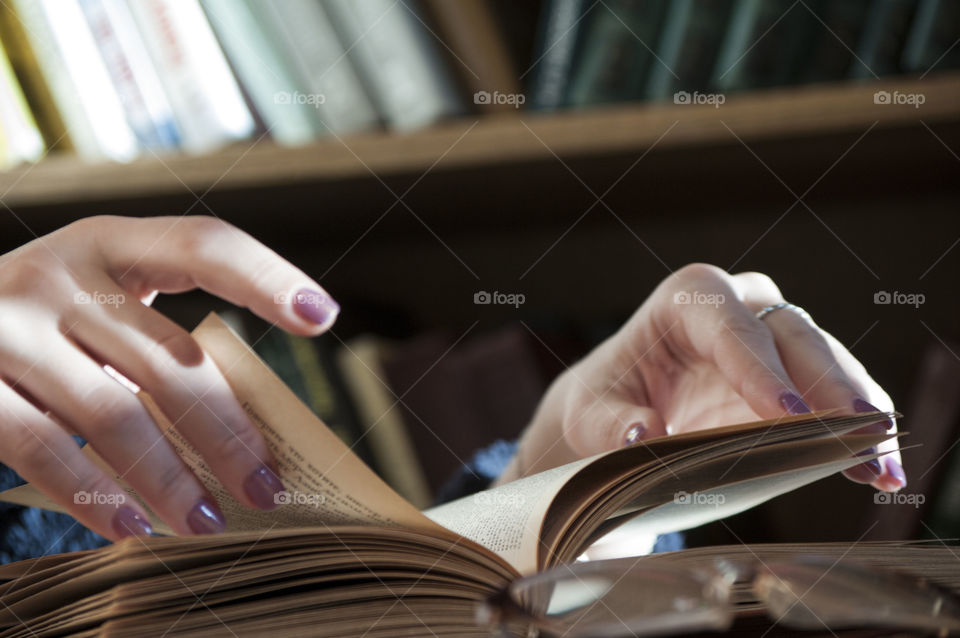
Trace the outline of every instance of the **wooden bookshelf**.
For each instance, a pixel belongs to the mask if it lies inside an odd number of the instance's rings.
[[[873,83],[791,88],[733,95],[719,108],[707,105],[644,104],[550,114],[520,112],[515,116],[455,119],[412,134],[366,133],[295,148],[279,147],[267,141],[232,147],[204,156],[147,157],[127,163],[84,163],[72,157],[50,157],[33,166],[24,166],[0,174],[0,193],[5,204],[14,209],[40,207],[69,207],[86,202],[104,202],[194,193],[313,184],[405,174],[419,175],[431,167],[442,170],[554,159],[553,154],[563,157],[598,156],[641,151],[656,143],[659,151],[737,143],[732,131],[744,142],[829,135],[863,130],[875,123],[882,128],[916,127],[960,120],[960,74],[950,73],[923,79],[893,78]],[[926,102],[918,109],[908,105],[874,104],[874,92],[923,93]]]

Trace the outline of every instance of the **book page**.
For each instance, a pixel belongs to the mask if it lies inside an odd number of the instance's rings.
[[[583,459],[477,493],[424,511],[425,515],[440,525],[482,545],[499,555],[522,574],[537,572],[537,560],[540,535],[546,514],[556,495],[573,475],[594,460],[596,456]]]
[[[237,398],[266,440],[276,458],[278,473],[286,489],[277,508],[270,511],[250,509],[236,501],[223,487],[199,454],[178,432],[146,393],[140,392],[138,396],[177,450],[217,500],[227,521],[227,532],[304,526],[360,524],[403,527],[439,532],[443,530],[395,492],[368,467],[318,418],[293,393],[219,317],[211,312],[191,334],[221,370]],[[0,494],[0,500],[59,511],[65,510],[26,484]],[[161,533],[171,533],[171,529],[147,509],[154,529]],[[115,478],[117,474],[87,445],[84,451]]]

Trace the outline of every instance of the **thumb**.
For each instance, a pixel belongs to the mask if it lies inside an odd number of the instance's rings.
[[[609,451],[667,434],[664,421],[658,412],[650,407],[640,406],[621,399],[601,398],[594,401],[581,411],[579,418],[569,425],[564,434],[569,447],[582,457]]]

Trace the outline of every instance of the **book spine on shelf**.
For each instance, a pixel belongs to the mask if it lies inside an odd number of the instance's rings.
[[[104,62],[110,78],[123,106],[128,122],[138,141],[144,148],[161,150],[174,149],[179,145],[179,134],[174,116],[155,69],[139,36],[127,5],[121,0],[80,0],[80,5]]]
[[[23,161],[35,161],[44,153],[44,141],[29,109],[19,84],[4,50],[0,46],[0,121],[5,143],[3,156],[0,160],[4,166],[10,166]]]
[[[323,7],[314,0],[289,0],[277,3],[264,3],[257,0],[247,0],[260,19],[264,29],[270,33],[303,89],[303,95],[291,95],[291,102],[304,102],[321,126],[321,133],[346,133],[368,129],[378,125],[378,115],[358,76],[354,66]]]
[[[546,111],[558,109],[567,105],[570,78],[574,64],[576,50],[585,17],[590,8],[583,0],[550,0],[544,4],[532,62],[531,77],[529,88],[531,109]],[[604,8],[593,6],[595,10]]]
[[[443,117],[455,114],[461,110],[451,81],[431,40],[433,36],[426,30],[415,10],[407,1],[377,0],[358,2],[351,0],[324,0],[323,5],[380,114],[390,129],[407,131],[425,126]]]
[[[438,35],[446,48],[448,65],[454,71],[466,93],[472,97],[476,110],[483,112],[515,112],[522,103],[515,96],[519,95],[518,71],[515,67],[507,48],[502,25],[498,24],[488,0],[460,0],[453,2],[442,0],[427,0],[423,5],[435,25]]]
[[[71,138],[74,149],[83,159],[102,159],[109,156],[98,137],[92,120],[80,97],[79,77],[74,77],[72,68],[68,64],[44,4],[27,0],[13,0],[13,6],[24,27],[24,31],[36,60]],[[120,121],[121,127],[126,125],[121,109],[120,114],[114,114]],[[131,131],[128,138],[133,142],[133,136]],[[89,90],[85,90],[84,95],[89,95]]]
[[[665,0],[613,0],[608,4],[609,10],[599,10],[584,30],[584,40],[570,80],[569,103],[573,108],[635,99],[639,97],[652,64],[658,64],[653,52],[666,6]]]
[[[191,152],[210,151],[233,141],[249,137],[254,132],[254,122],[220,47],[197,0],[127,0],[134,19],[158,72],[180,128],[182,148]]]
[[[673,0],[670,4],[656,49],[659,63],[651,66],[651,70],[648,76],[644,92],[645,98],[656,100],[668,98],[673,92],[674,83],[679,79],[676,72],[687,33],[694,9],[693,0]]]
[[[274,41],[267,36],[266,27],[254,8],[254,4],[241,0],[202,0],[202,5],[208,16],[211,24],[250,99],[272,138],[284,145],[300,145],[312,141],[321,130],[309,105],[289,99],[303,90]]]

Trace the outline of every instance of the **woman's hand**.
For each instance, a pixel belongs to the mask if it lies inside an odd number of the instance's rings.
[[[300,335],[317,335],[332,326],[339,308],[315,281],[243,232],[217,219],[206,217],[121,218],[97,217],[81,220],[0,257],[0,455],[0,460],[65,508],[83,524],[110,539],[151,531],[142,508],[125,494],[109,474],[87,460],[69,434],[80,434],[174,531],[182,534],[220,532],[226,522],[211,495],[183,462],[136,397],[102,369],[106,363],[148,392],[236,499],[251,508],[274,508],[274,494],[282,489],[268,447],[238,403],[221,372],[187,332],[148,306],[158,292],[174,293],[200,288],[250,310],[273,324]]]
[[[757,273],[729,274],[713,266],[697,264],[684,267],[665,280],[618,332],[555,380],[524,435],[519,450],[500,483],[636,441],[662,435],[836,407],[850,413],[893,409],[892,401],[851,354],[838,341],[795,310],[783,307],[760,320],[755,315],[761,309],[784,301],[777,286],[767,276]],[[845,471],[849,479],[892,492],[906,485],[899,450]],[[883,443],[880,450],[898,450],[896,439]]]

